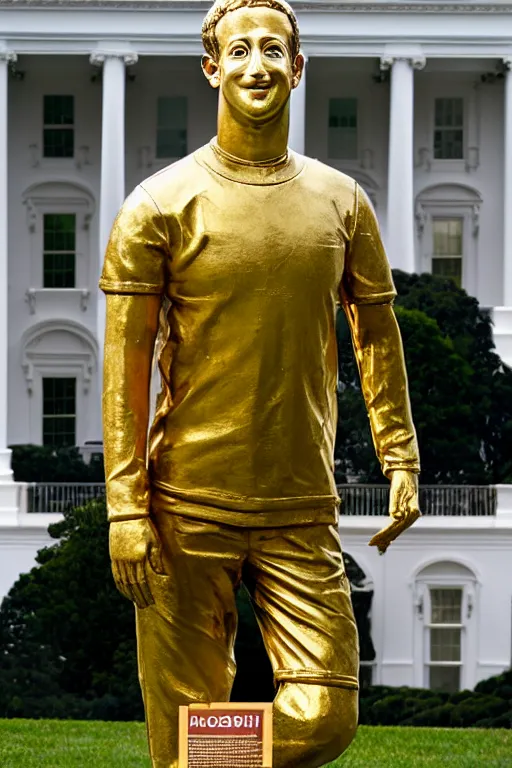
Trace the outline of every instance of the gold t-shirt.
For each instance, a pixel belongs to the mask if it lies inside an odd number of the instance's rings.
[[[127,198],[114,224],[99,287],[108,294],[158,294],[169,300],[159,357],[163,386],[150,436],[148,478],[153,506],[234,525],[273,526],[335,521],[339,502],[332,468],[337,415],[337,354],[335,320],[341,294],[352,304],[383,304],[393,302],[395,290],[373,210],[365,194],[351,178],[319,162],[291,153],[277,164],[265,166],[242,163],[223,154],[214,141],[146,180]],[[404,444],[404,425],[397,425],[396,468],[417,467],[417,455],[414,434]],[[387,436],[386,454],[393,457],[393,439]]]

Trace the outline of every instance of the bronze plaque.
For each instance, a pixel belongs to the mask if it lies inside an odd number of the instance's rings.
[[[272,768],[272,703],[212,703],[180,706],[179,768]]]

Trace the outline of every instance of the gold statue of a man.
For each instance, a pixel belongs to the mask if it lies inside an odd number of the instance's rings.
[[[235,593],[242,579],[249,589],[278,687],[274,704],[274,768],[315,768],[339,756],[351,742],[357,727],[358,640],[337,529],[339,501],[333,475],[337,380],[336,311],[341,303],[348,315],[377,454],[391,485],[390,516],[398,528],[409,526],[418,515],[418,450],[411,418],[401,341],[392,306],[395,291],[373,210],[359,184],[340,172],[287,149],[290,92],[299,84],[304,66],[295,14],[284,0],[217,0],[203,21],[203,72],[219,95],[217,137],[207,145],[141,183],[126,200],[113,227],[100,284],[107,297],[104,385],[104,441],[112,566],[117,588],[136,605],[139,668],[153,768],[177,768],[179,704],[228,700],[235,672],[233,649],[237,623]],[[163,383],[148,439],[150,377],[155,344]],[[397,530],[373,538],[382,550]]]

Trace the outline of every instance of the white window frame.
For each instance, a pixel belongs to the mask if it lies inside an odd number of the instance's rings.
[[[430,671],[431,667],[447,667],[452,668],[457,666],[460,670],[460,684],[462,683],[464,668],[464,660],[466,657],[466,646],[467,624],[464,619],[468,612],[466,603],[468,598],[463,586],[451,584],[435,584],[429,583],[425,592],[424,613],[426,620],[424,625],[425,629],[424,642],[424,687],[429,687]],[[446,590],[451,590],[456,589],[461,591],[461,623],[457,624],[434,624],[432,620],[431,589]],[[459,662],[453,661],[444,661],[432,662],[431,655],[431,629],[460,629],[461,657]]]
[[[48,287],[44,285],[44,261],[46,253],[53,253],[72,254],[74,258],[74,279],[75,285],[71,286],[76,289],[77,285],[77,242],[78,236],[77,215],[73,210],[72,212],[66,211],[52,212],[47,211],[43,212],[41,218],[42,222],[42,264],[41,262],[42,275],[41,282],[43,287]],[[46,215],[70,215],[75,217],[75,224],[74,231],[75,247],[73,251],[46,251],[44,245],[44,223]]]
[[[327,144],[327,150],[329,162],[331,165],[333,163],[347,166],[351,164],[359,164],[359,160],[361,152],[361,99],[356,95],[345,95],[330,95],[328,98],[328,107]],[[330,155],[329,150],[329,134],[330,128],[329,124],[330,114],[330,103],[334,100],[352,100],[356,102],[356,153],[354,157],[335,157]]]
[[[432,159],[433,163],[440,164],[453,163],[464,164],[467,156],[467,132],[468,128],[467,109],[467,100],[464,96],[459,94],[455,95],[440,94],[436,94],[433,100],[431,116],[431,134],[430,132]],[[434,154],[435,142],[435,132],[437,128],[435,119],[436,103],[437,99],[456,99],[462,101],[462,154],[462,158],[436,158]]]
[[[415,154],[415,163],[417,168],[423,168],[426,172],[454,174],[464,174],[473,172],[479,167],[480,139],[480,117],[479,90],[475,83],[467,83],[443,82],[437,79],[435,83],[424,84],[420,97],[425,101],[425,109],[417,138],[418,145]],[[436,98],[463,98],[463,159],[434,159],[435,103]]]
[[[189,97],[185,94],[167,94],[159,94],[156,99],[155,108],[154,130],[153,134],[154,138],[154,164],[163,166],[183,158],[176,156],[157,156],[158,123],[158,99],[185,99],[187,121],[186,129],[187,135],[187,147],[186,152],[188,153],[190,140]]]
[[[77,153],[76,138],[76,94],[67,92],[63,94],[59,93],[43,93],[43,105],[41,143],[41,158],[46,164],[46,161],[55,162],[65,162],[74,161]],[[70,97],[73,99],[73,124],[55,124],[45,123],[44,118],[44,102],[46,97],[53,97],[51,96]],[[44,133],[46,129],[53,130],[73,131],[73,154],[67,157],[47,156],[44,153]]]
[[[40,322],[28,329],[21,340],[22,356],[21,362],[28,398],[30,443],[42,444],[43,430],[43,378],[76,378],[76,445],[82,445],[87,438],[87,434],[91,404],[89,399],[98,360],[97,343],[89,331],[79,324],[71,321],[52,320]],[[51,334],[66,334],[68,343],[65,348],[51,339]]]
[[[54,418],[59,416],[49,414],[45,415],[44,410],[44,379],[74,379],[75,383],[75,410],[74,414],[63,414],[61,418],[70,418],[71,416],[74,418],[75,446],[80,445],[77,438],[77,426],[78,396],[79,382],[76,376],[63,374],[61,373],[57,376],[50,376],[46,373],[41,376],[41,442],[43,445],[44,435],[44,422],[45,418]]]
[[[29,188],[21,198],[26,209],[26,222],[29,233],[30,251],[30,281],[26,288],[26,297],[32,314],[36,314],[39,304],[50,306],[54,301],[67,301],[85,312],[88,306],[90,284],[96,282],[97,264],[93,262],[90,234],[90,224],[95,208],[92,194],[84,188],[73,183],[57,180],[42,183]],[[75,247],[75,288],[43,288],[44,220],[44,214],[74,214],[76,218]]]
[[[466,217],[462,216],[448,216],[444,215],[438,216],[432,214],[429,221],[431,241],[430,266],[429,271],[433,274],[433,265],[434,259],[441,261],[456,259],[460,260],[461,266],[461,287],[464,287],[465,277],[464,271],[465,269],[465,262],[464,255],[466,247],[467,231],[467,224]],[[461,222],[461,234],[462,248],[460,254],[441,255],[434,252],[435,230],[434,225],[436,221],[454,221],[456,220]],[[467,264],[466,269],[467,272]]]
[[[477,295],[478,289],[478,245],[480,210],[482,199],[477,192],[463,185],[453,184],[442,184],[426,188],[416,197],[416,216],[419,262],[419,271],[432,273],[433,245],[433,231],[432,220],[436,218],[443,219],[462,219],[462,235],[463,243],[462,266],[462,288],[473,296]]]
[[[480,584],[471,566],[454,559],[451,554],[441,555],[438,559],[422,564],[413,582],[413,602],[415,618],[414,629],[414,687],[424,688],[428,687],[429,658],[430,654],[429,633],[432,626],[431,620],[430,588],[462,588],[462,598],[461,619],[462,623],[461,638],[461,661],[460,690],[472,689],[476,683],[477,663],[478,622],[479,606],[478,601]],[[447,662],[447,666],[453,666],[455,662]],[[436,627],[449,625],[433,625]],[[450,566],[449,571],[445,566]]]

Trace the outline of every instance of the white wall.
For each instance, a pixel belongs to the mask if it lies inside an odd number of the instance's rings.
[[[453,524],[446,518],[437,521],[424,518],[392,544],[384,556],[379,556],[375,548],[367,546],[375,527],[375,521],[341,517],[340,532],[343,549],[353,557],[373,583],[372,634],[377,656],[374,683],[386,685],[403,685],[424,687],[425,683],[423,658],[424,648],[425,619],[417,609],[416,576],[425,566],[446,561],[464,566],[475,574],[476,580],[471,617],[463,616],[466,625],[464,643],[469,647],[462,673],[462,687],[471,688],[479,681],[509,668],[512,663],[512,561],[510,557],[512,546],[512,530],[472,528],[471,522],[460,518]]]

